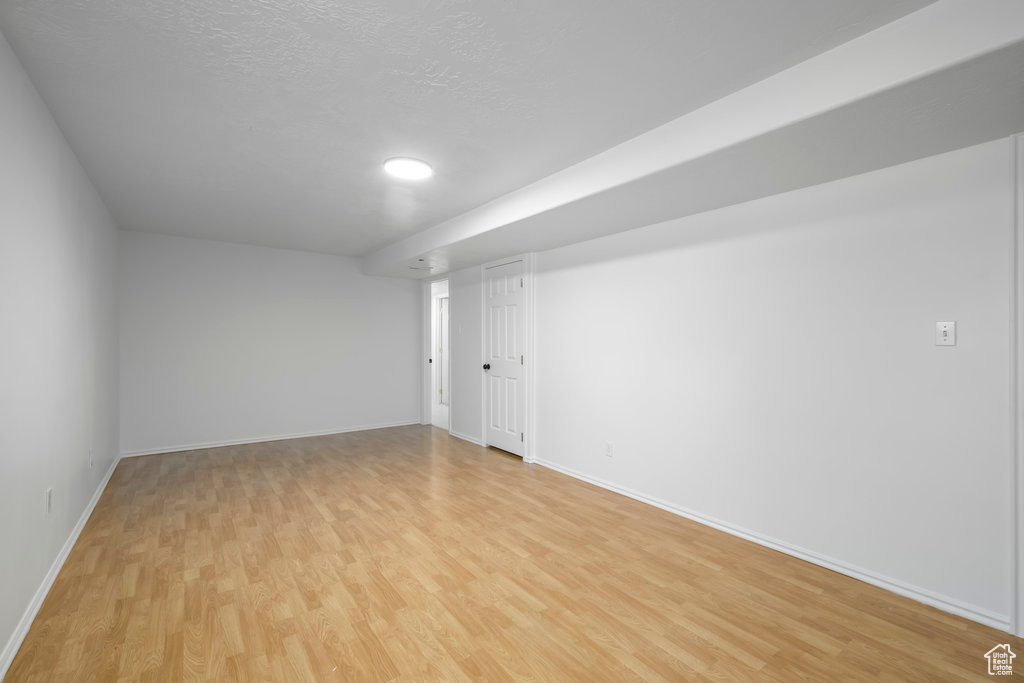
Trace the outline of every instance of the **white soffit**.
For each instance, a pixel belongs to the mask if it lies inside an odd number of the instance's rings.
[[[535,183],[373,253],[363,258],[363,270],[373,274],[423,278],[427,273],[408,269],[421,259],[435,267],[431,275],[514,254],[556,247],[880,168],[1024,131],[1024,3],[1017,0],[943,0],[739,91]]]

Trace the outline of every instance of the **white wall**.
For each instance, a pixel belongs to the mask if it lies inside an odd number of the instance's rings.
[[[420,283],[361,275],[357,261],[351,258],[125,231],[120,234],[121,378],[121,445],[123,453],[158,452],[202,444],[250,441],[283,436],[320,433],[419,421]]]
[[[1005,629],[1011,612],[1011,209],[1010,144],[1002,140],[847,179],[539,254],[537,285],[537,455],[539,460],[786,547]],[[959,346],[934,347],[934,323],[957,320]],[[605,458],[605,442],[614,443],[614,458]]]
[[[450,273],[451,377],[452,391],[450,409],[451,430],[453,434],[479,443],[483,440],[481,411],[482,401],[482,349],[481,340],[482,310],[481,269],[477,267]]]
[[[0,552],[0,679],[29,623],[22,618],[37,607],[47,575],[97,489],[112,466],[118,450],[117,406],[116,231],[113,221],[7,43],[0,34],[0,238]],[[45,514],[44,492],[53,488],[53,512]],[[94,465],[89,467],[89,448],[94,448]]]

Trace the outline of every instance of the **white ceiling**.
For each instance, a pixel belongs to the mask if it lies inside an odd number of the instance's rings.
[[[0,3],[0,28],[14,47],[122,228],[351,255],[363,254],[451,218],[926,5],[930,0],[648,0],[641,2],[595,2],[591,0],[354,0],[8,0]],[[438,175],[426,184],[403,183],[383,177],[380,162],[393,155],[413,155],[434,163]]]

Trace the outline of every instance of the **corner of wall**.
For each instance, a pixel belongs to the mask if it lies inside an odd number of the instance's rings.
[[[1011,137],[1011,174],[1013,193],[1012,251],[1011,255],[1013,276],[1011,298],[1011,360],[1013,393],[1011,403],[1011,414],[1013,457],[1012,470],[1014,474],[1011,482],[1014,505],[1014,518],[1011,526],[1014,546],[1012,583],[1015,593],[1012,597],[1013,613],[1013,634],[1024,638],[1024,416],[1021,411],[1024,407],[1024,133]]]

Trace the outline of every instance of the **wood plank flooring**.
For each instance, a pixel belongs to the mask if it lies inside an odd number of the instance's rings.
[[[1024,649],[1021,640],[514,458],[469,444],[430,427],[415,426],[122,460],[51,591],[5,680],[36,681],[646,680],[987,680],[984,653],[999,642]]]

